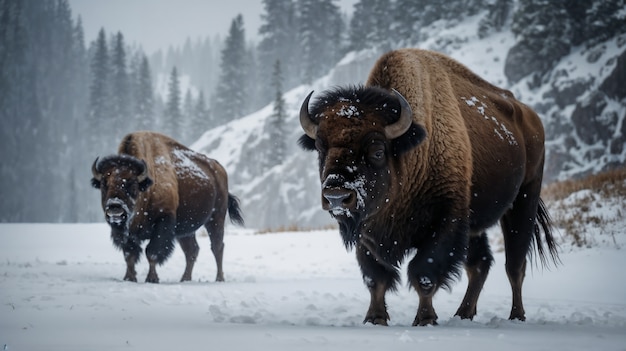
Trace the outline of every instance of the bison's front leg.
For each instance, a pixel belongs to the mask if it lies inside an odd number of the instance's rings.
[[[373,254],[363,244],[358,244],[356,254],[363,276],[363,280],[369,291],[371,296],[369,308],[364,319],[363,323],[371,323],[375,325],[383,325],[388,326],[387,322],[390,318],[386,308],[385,297],[386,291],[394,287],[399,278],[398,270],[393,267],[382,264],[376,260]]]
[[[164,217],[156,222],[149,244],[146,246],[146,254],[149,264],[149,271],[145,282],[154,283],[158,283],[159,279],[156,270],[156,264],[161,265],[167,260],[173,251],[174,245],[174,241],[175,219],[168,217]]]
[[[124,281],[128,281],[137,282],[135,266],[135,265],[138,260],[138,256],[127,252],[124,252],[125,260],[127,265],[127,269],[124,277]]]
[[[127,266],[126,272],[124,277],[124,281],[128,281],[137,282],[135,266],[139,258],[141,251],[141,246],[134,240],[128,238],[124,244],[120,243],[124,256],[125,261]],[[117,243],[114,239],[114,243],[117,244]]]
[[[449,288],[453,279],[459,276],[461,266],[465,257],[467,242],[467,220],[461,219],[453,220],[451,224],[447,219],[452,217],[443,217],[439,230],[432,234],[429,243],[420,247],[408,267],[408,276],[410,283],[419,295],[419,307],[413,325],[415,326],[436,325],[438,317],[432,305],[432,298],[440,287]]]

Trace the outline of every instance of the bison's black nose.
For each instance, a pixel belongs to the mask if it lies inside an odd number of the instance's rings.
[[[107,201],[104,209],[106,220],[109,224],[122,225],[126,220],[129,212],[128,208],[125,203],[121,200],[117,198],[107,199]]]
[[[356,209],[356,196],[354,191],[342,188],[332,187],[334,188],[325,188],[322,190],[323,200],[323,206],[324,210],[330,211],[339,210],[343,211],[347,210],[352,211]]]

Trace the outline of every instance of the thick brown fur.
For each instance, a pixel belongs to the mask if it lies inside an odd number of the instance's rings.
[[[187,258],[187,266],[181,280],[190,280],[194,264],[199,250],[194,232],[201,226],[205,226],[209,234],[217,266],[217,281],[224,280],[222,266],[224,222],[227,211],[235,223],[243,224],[237,199],[228,192],[228,178],[225,170],[218,162],[192,150],[164,135],[152,132],[136,132],[125,136],[119,146],[118,153],[94,162],[92,184],[101,190],[104,215],[112,229],[111,235],[115,246],[122,249],[128,267],[124,280],[136,281],[135,263],[139,260],[142,240],[150,240],[145,251],[151,268],[145,281],[158,282],[155,266],[164,263],[172,252],[174,245],[173,240],[177,239]]]
[[[462,318],[474,318],[479,294],[493,260],[484,230],[500,221],[504,232],[507,260],[507,269],[513,292],[511,318],[524,320],[521,291],[527,257],[534,242],[542,258],[544,253],[538,228],[543,229],[550,253],[556,260],[556,250],[547,213],[539,200],[544,158],[544,133],[540,119],[530,108],[515,99],[512,93],[494,86],[473,73],[463,65],[439,53],[417,49],[401,49],[384,54],[375,64],[364,87],[339,88],[322,94],[312,105],[309,116],[316,126],[314,138],[304,135],[300,144],[307,149],[317,149],[320,157],[320,178],[322,182],[322,204],[338,221],[346,246],[355,246],[358,260],[371,295],[371,303],[364,322],[386,325],[388,318],[384,295],[397,284],[399,263],[413,249],[417,250],[408,266],[409,280],[418,293],[420,301],[414,325],[436,324],[437,316],[432,305],[432,297],[439,287],[449,287],[464,263],[470,280],[467,293],[457,313]],[[399,104],[391,89],[397,90],[408,102],[412,110],[413,124],[405,134],[393,140],[386,140],[384,128],[399,119]]]

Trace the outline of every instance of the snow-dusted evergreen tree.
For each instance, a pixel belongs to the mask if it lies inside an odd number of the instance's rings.
[[[181,139],[182,125],[181,98],[180,83],[177,68],[174,67],[171,72],[168,84],[168,98],[167,100],[163,118],[164,122],[163,132],[171,137],[175,139]]]
[[[84,50],[76,50],[77,45],[71,11],[67,0],[46,0],[36,1],[2,0],[0,4],[0,118],[4,127],[0,129],[0,192],[4,198],[0,205],[0,222],[13,221],[49,221],[70,220],[77,217],[66,212],[80,208],[72,191],[78,189],[69,181],[78,168],[85,166],[78,163],[77,150],[82,150],[78,140],[78,116],[85,116],[85,95],[75,95],[76,91],[86,91],[85,80],[80,74],[85,72],[84,62]]]
[[[296,7],[299,12],[298,16],[301,63],[300,73],[302,82],[307,83],[311,83],[314,79],[323,75],[339,60],[344,53],[345,49],[341,34],[344,29],[343,19],[335,0],[297,0],[297,5]]]
[[[392,4],[391,0],[361,0],[354,5],[354,10],[349,28],[349,44],[351,50],[359,50],[367,48],[380,46],[387,47],[392,39],[390,35],[392,19],[388,14],[392,11]]]
[[[35,81],[32,69],[27,63],[32,62],[29,56],[29,38],[27,34],[28,23],[24,11],[25,2],[17,0],[0,2],[0,117],[4,126],[0,130],[0,141],[2,161],[0,165],[0,191],[4,199],[0,203],[0,216],[2,222],[24,220],[20,210],[25,206],[29,188],[24,188],[22,184],[30,184],[34,178],[26,172],[28,166],[24,163],[33,163],[33,159],[29,162],[23,161],[35,155],[30,145],[21,145],[21,140],[34,140],[33,129],[38,127],[40,114],[37,104],[34,87]],[[19,194],[14,190],[22,188],[26,194]]]
[[[265,84],[260,79],[261,72],[266,68],[262,67],[259,67],[257,55],[256,45],[248,45],[246,49],[246,55],[244,61],[244,65],[246,73],[244,77],[243,85],[245,100],[245,104],[242,113],[244,115],[253,112],[266,105],[267,105],[268,101],[261,98],[262,92],[267,89]]]
[[[184,144],[188,145],[192,142],[190,134],[194,127],[192,123],[194,111],[194,99],[190,88],[187,88],[182,103],[182,117],[181,126],[180,141]]]
[[[246,73],[247,75],[245,37],[243,17],[241,14],[233,18],[221,55],[220,76],[214,98],[213,110],[213,114],[220,123],[228,122],[234,118],[242,116],[246,110],[247,105],[246,86]]]
[[[285,78],[285,87],[293,87],[298,83],[296,71],[297,67],[297,55],[294,54],[298,52],[297,27],[295,21],[295,15],[294,4],[292,0],[263,0],[264,11],[261,15],[261,19],[262,23],[259,29],[259,34],[261,38],[257,48],[258,54],[258,62],[260,67],[258,85],[263,86],[271,81],[271,68],[275,61],[280,59]],[[260,89],[260,99],[268,103],[273,97],[273,92],[269,89]]]
[[[90,128],[89,121],[83,112],[87,110],[89,95],[88,88],[89,84],[88,59],[85,45],[84,32],[80,16],[76,22],[73,32],[72,67],[75,77],[70,86],[71,96],[74,100],[74,122],[70,132],[72,140],[67,140],[66,150],[68,162],[70,166],[69,176],[64,176],[65,184],[64,188],[68,197],[68,207],[62,215],[62,221],[74,222],[85,221],[93,216],[97,207],[92,197],[84,195],[91,190],[90,185],[80,181],[89,177],[90,169],[86,169],[83,165],[88,165],[93,161],[92,156],[84,150],[90,150],[86,136]]]
[[[266,158],[266,168],[270,168],[283,162],[286,156],[286,149],[285,140],[286,136],[285,129],[285,101],[283,97],[283,92],[282,85],[283,77],[281,69],[281,61],[276,59],[272,72],[271,86],[275,96],[273,106],[273,112],[270,118],[269,129],[269,149]]]
[[[423,6],[421,1],[409,0],[397,0],[394,2],[392,15],[393,17],[393,22],[391,26],[392,33],[397,43],[403,46],[417,45],[419,36],[419,29],[421,25],[422,13]]]
[[[207,37],[196,46],[192,56],[196,59],[193,61],[192,66],[188,71],[190,72],[191,83],[199,89],[208,93],[212,92],[216,84],[217,80],[219,65],[219,49],[221,40],[218,38],[214,40]]]
[[[112,135],[112,129],[110,125],[110,78],[109,52],[104,27],[99,32],[93,49],[93,53],[91,59],[91,76],[89,106],[89,122],[95,130],[100,131],[91,135],[96,150],[101,150],[98,152],[105,152],[108,146],[112,146],[113,144],[102,139]]]
[[[156,120],[154,114],[154,94],[152,84],[151,71],[147,57],[143,54],[140,54],[141,59],[134,73],[133,95],[134,113],[137,129],[142,130],[155,130],[159,127],[156,123]]]
[[[190,123],[189,137],[190,143],[195,142],[204,132],[212,127],[216,127],[213,124],[208,110],[206,104],[204,92],[201,90],[199,93],[194,105]]]
[[[119,31],[114,37],[114,45],[112,49],[111,60],[111,82],[110,86],[111,90],[111,117],[108,123],[112,123],[115,127],[112,137],[117,140],[123,137],[122,133],[128,132],[127,127],[131,121],[131,107],[129,81],[128,77],[126,53],[123,34]],[[122,129],[124,126],[126,130]]]

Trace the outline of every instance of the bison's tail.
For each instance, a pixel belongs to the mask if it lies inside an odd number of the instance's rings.
[[[557,266],[560,262],[558,254],[558,245],[555,240],[553,235],[554,229],[552,222],[546,207],[542,199],[539,199],[535,226],[534,231],[534,240],[541,262],[544,267],[548,265],[548,253],[552,262]],[[548,252],[545,250],[543,241],[541,237],[541,231],[544,231],[545,243],[547,246]]]
[[[228,198],[228,210],[231,221],[233,223],[237,224],[241,226],[244,226],[244,219],[243,219],[238,198],[233,195],[229,193]]]

